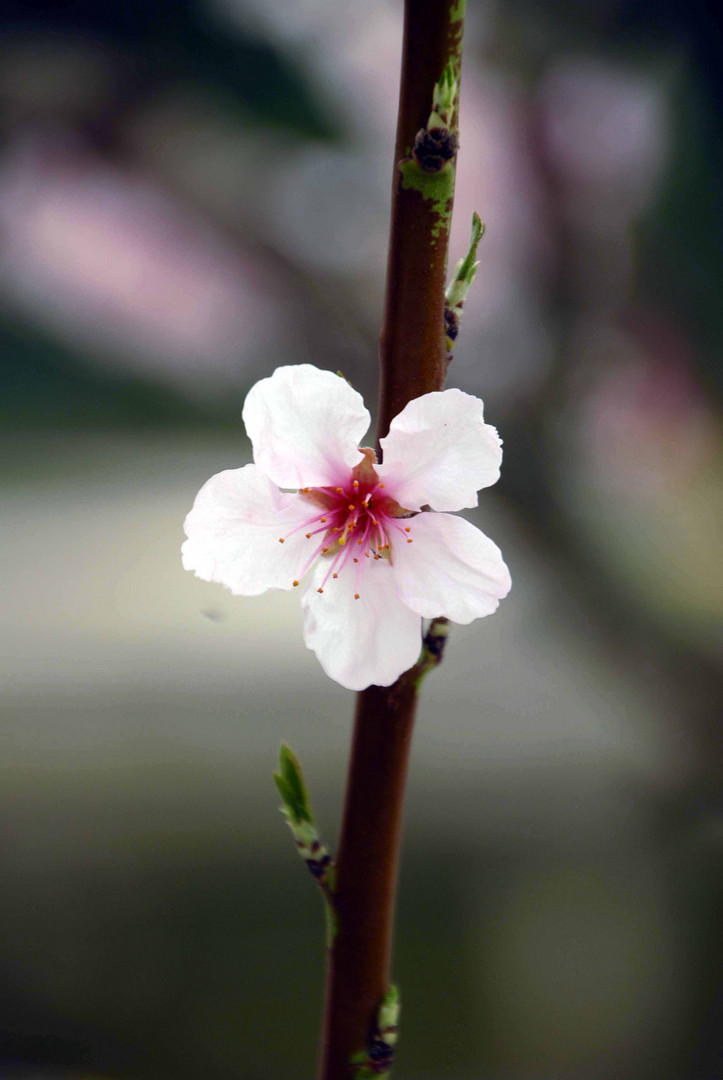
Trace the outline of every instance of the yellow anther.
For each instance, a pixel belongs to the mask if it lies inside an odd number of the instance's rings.
[[[311,538],[311,532],[309,532],[305,534],[307,539],[310,538]]]
[[[353,482],[353,486],[356,488],[360,487],[359,486],[359,481],[355,479]]]
[[[325,591],[321,587],[317,589],[317,592],[321,594]]]
[[[413,539],[409,538],[407,538],[407,543],[411,543],[410,544],[413,542]]]
[[[333,531],[336,533],[338,533],[340,531],[339,528],[340,527],[333,527]]]
[[[321,517],[320,520],[321,523],[325,523],[327,522],[327,518],[325,517]]]
[[[384,483],[380,483],[380,488],[384,488],[385,486],[385,484]]]
[[[340,487],[338,487],[335,489],[337,493],[342,493],[343,491],[344,490]]]
[[[358,542],[359,545],[363,545],[363,540],[361,539],[359,539]]]
[[[356,593],[354,594],[354,598],[358,600],[360,598],[360,594]]]
[[[279,538],[279,543],[283,544],[285,542],[284,539],[285,538]]]
[[[350,504],[349,503],[348,508],[350,511],[354,511],[356,509],[355,504]]]
[[[322,547],[321,551],[322,553],[323,554],[328,552],[329,548],[327,547]]]
[[[335,579],[339,578],[338,577],[338,573],[334,572],[332,576]]]
[[[376,526],[378,525],[378,521],[374,518],[372,517],[372,523],[375,527]]]
[[[295,587],[299,586],[299,582],[298,580],[294,580],[292,584]]]
[[[358,563],[358,558],[354,558],[353,561],[354,563]]]
[[[405,530],[405,532],[409,533],[411,531],[410,528],[411,527],[406,527]]]

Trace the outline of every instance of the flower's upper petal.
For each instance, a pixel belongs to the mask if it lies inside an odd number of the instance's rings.
[[[495,611],[501,598],[507,595],[511,586],[509,571],[496,544],[469,522],[459,517],[441,513],[423,513],[411,519],[412,544],[394,544],[392,553],[398,596],[409,608],[426,618],[445,616],[458,623],[465,624]]]
[[[311,516],[309,503],[300,496],[282,493],[252,464],[239,469],[224,471],[211,477],[199,492],[184,524],[187,538],[182,547],[183,565],[204,580],[222,583],[236,595],[257,595],[270,588],[290,589],[310,553],[309,546],[313,541],[307,540],[302,528],[282,544],[279,540]]]
[[[302,599],[304,618],[304,641],[314,651],[327,675],[348,689],[361,690],[372,684],[388,686],[418,660],[421,647],[421,619],[398,599],[394,586],[394,571],[387,560],[373,561],[365,567],[358,590],[356,586],[357,565],[349,561],[341,571],[337,580],[328,579],[322,595],[317,592],[329,566],[327,559],[320,559],[314,568]],[[360,598],[353,598],[357,590]]]
[[[477,506],[477,490],[497,482],[502,455],[501,443],[495,428],[483,422],[483,401],[455,388],[429,393],[411,401],[391,423],[388,435],[380,440],[383,451],[383,463],[376,470],[384,480],[389,494],[403,506],[413,511],[428,505],[439,511],[453,511]]]
[[[307,364],[277,368],[273,375],[260,381],[249,391],[243,408],[243,420],[252,443],[255,463],[264,474],[282,488],[333,485],[348,479],[348,471],[359,463],[358,444],[370,425],[370,416],[360,395],[342,377]]]

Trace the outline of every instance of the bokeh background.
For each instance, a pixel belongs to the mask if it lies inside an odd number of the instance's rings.
[[[310,362],[342,372],[374,402],[401,33],[401,0],[41,0],[0,6],[0,365],[3,576],[0,738],[0,1074],[4,1080],[270,1080],[313,1075],[323,967],[322,913],[280,817],[270,775],[282,737],[302,756],[324,833],[334,846],[354,699],[326,678],[301,642],[298,597],[278,594],[241,601],[182,572],[182,518],[209,474],[250,460],[239,416],[246,389],[280,363]],[[443,667],[427,680],[416,736],[401,887],[396,973],[404,998],[399,1080],[711,1080],[721,1077],[720,905],[720,711],[722,454],[720,409],[723,229],[720,26],[703,0],[471,1],[461,105],[462,141],[451,258],[463,255],[474,208],[487,224],[477,282],[467,308],[448,383],[482,396],[506,443],[503,476],[473,517],[502,546],[515,586],[495,617],[454,631]]]

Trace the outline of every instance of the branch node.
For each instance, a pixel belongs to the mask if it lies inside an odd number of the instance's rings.
[[[455,63],[450,60],[446,65],[441,78],[434,86],[431,111],[425,127],[421,128],[416,135],[411,155],[425,172],[435,173],[441,171],[445,164],[454,158],[459,148],[457,125],[459,90],[459,80]]]
[[[418,661],[414,669],[416,686],[419,687],[422,681],[429,671],[441,664],[450,628],[449,619],[445,617],[438,617],[431,621],[423,640],[422,650]]]
[[[445,126],[430,128],[423,128],[418,131],[413,145],[412,156],[426,172],[435,173],[440,171],[444,166],[446,162],[454,158],[459,148],[459,142],[457,134]]]
[[[401,1007],[398,987],[392,984],[382,1000],[366,1050],[356,1054],[351,1058],[350,1063],[353,1067],[356,1080],[382,1080],[389,1077],[394,1063],[394,1051],[398,1036],[399,1015]]]

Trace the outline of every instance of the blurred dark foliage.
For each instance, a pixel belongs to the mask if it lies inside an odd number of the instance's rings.
[[[97,3],[88,2],[3,4],[4,33],[80,35],[120,50],[129,68],[124,100],[117,103],[119,107],[142,98],[170,79],[195,80],[228,94],[245,113],[264,123],[277,123],[311,137],[329,137],[335,134],[335,125],[320,106],[302,73],[269,44],[238,31],[231,35],[227,25],[211,18],[209,12],[197,3],[166,0]],[[99,137],[112,139],[112,131],[99,129]],[[106,123],[111,126],[113,117],[106,117]]]

